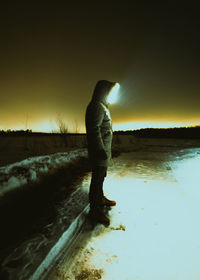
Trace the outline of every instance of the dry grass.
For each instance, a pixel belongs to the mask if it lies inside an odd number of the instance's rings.
[[[66,152],[77,148],[81,148],[86,147],[86,137],[83,135],[41,135],[36,135],[10,135],[0,136],[0,166],[4,166],[27,158],[36,156],[45,155],[61,152]]]

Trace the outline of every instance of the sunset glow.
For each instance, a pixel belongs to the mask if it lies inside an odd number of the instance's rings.
[[[1,57],[0,110],[0,129],[7,130],[27,130],[47,132],[56,131],[57,127],[54,122],[59,114],[71,132],[85,132],[85,126],[84,121],[86,108],[91,99],[97,81],[103,79],[116,83],[109,97],[110,104],[116,103],[109,107],[114,130],[129,130],[150,127],[161,128],[200,125],[200,119],[199,46],[198,36],[199,28],[199,17],[198,10],[192,5],[171,8],[167,3],[162,7],[144,6],[138,0],[136,5],[133,0],[128,4],[114,5],[108,1],[100,6],[94,1],[93,6],[84,2],[77,6],[76,2],[71,1],[69,6],[66,0],[61,6],[55,3],[39,4],[35,1],[21,5],[4,1],[8,8],[2,7],[1,25],[4,31],[1,35]],[[119,96],[115,92],[120,85]],[[194,9],[189,13],[190,8]]]
[[[127,130],[135,130],[145,128],[164,128],[181,127],[187,127],[192,126],[199,125],[199,123],[189,123],[173,122],[142,122],[131,122],[127,123],[113,124],[113,130],[117,131],[118,130],[126,131]]]
[[[113,126],[113,131],[117,131],[121,130],[124,131],[131,130],[135,130],[145,128],[166,128],[181,127],[185,127],[198,126],[200,122],[137,122],[115,123],[114,121]],[[9,129],[14,130],[24,130],[29,129],[33,131],[34,132],[44,132],[48,133],[55,132],[59,132],[59,128],[57,124],[54,122],[48,121],[45,121],[39,122],[29,126],[30,127],[26,128],[23,126],[12,126],[7,128],[2,126],[0,126],[0,130],[5,130],[5,131]],[[74,123],[69,123],[67,126],[69,130],[70,133],[85,133],[85,127],[84,123],[81,123],[76,126]]]

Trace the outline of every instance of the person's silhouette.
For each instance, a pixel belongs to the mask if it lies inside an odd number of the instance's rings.
[[[92,169],[92,176],[90,186],[89,196],[90,208],[90,216],[100,223],[106,224],[110,224],[109,218],[104,214],[103,210],[103,206],[112,206],[116,205],[116,201],[109,200],[104,196],[103,191],[103,185],[104,179],[107,174],[107,169],[111,156],[112,132],[112,124],[110,114],[108,108],[108,97],[111,90],[117,83],[104,80],[100,80],[96,84],[93,95],[91,101],[87,107],[85,120],[86,124],[87,139],[88,149],[88,154]]]

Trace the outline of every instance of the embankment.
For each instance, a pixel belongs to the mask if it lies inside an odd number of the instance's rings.
[[[8,164],[20,161],[29,157],[31,157],[43,155],[47,155],[60,152],[65,152],[73,150],[79,148],[86,148],[87,145],[86,136],[85,134],[69,134],[65,135],[59,134],[43,134],[32,133],[25,135],[0,135],[0,166],[4,166]],[[144,148],[150,146],[158,146],[189,147],[200,147],[200,139],[191,139],[157,138],[147,138],[137,137],[133,135],[120,135],[118,134],[113,136],[113,149],[123,152]]]

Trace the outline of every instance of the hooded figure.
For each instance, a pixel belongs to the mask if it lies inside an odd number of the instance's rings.
[[[102,223],[109,224],[109,218],[104,214],[102,209],[104,205],[108,206],[112,206],[117,205],[115,201],[108,200],[103,194],[103,183],[105,176],[106,178],[108,164],[111,158],[112,130],[112,126],[110,114],[108,108],[109,103],[107,99],[111,90],[116,84],[115,82],[111,82],[104,80],[100,80],[96,85],[94,91],[91,101],[87,107],[85,120],[86,124],[87,139],[88,149],[88,154],[89,158],[92,168],[92,177],[90,187],[89,197],[90,207],[90,213],[93,218]]]

